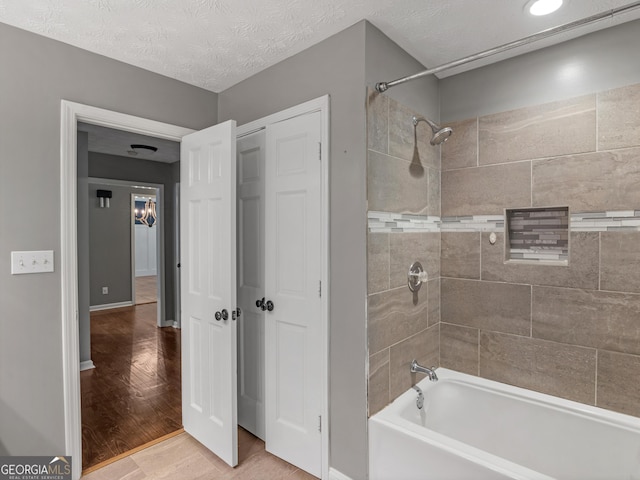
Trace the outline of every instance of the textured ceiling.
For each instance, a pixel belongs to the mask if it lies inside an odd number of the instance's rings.
[[[221,91],[363,19],[370,21],[427,67],[432,67],[571,21],[626,4],[630,0],[567,0],[561,10],[547,17],[535,18],[524,12],[525,0],[0,0],[0,21],[216,92]],[[611,20],[579,31],[489,60],[484,63],[521,53],[612,25]],[[614,23],[640,18],[640,10],[617,18]],[[463,69],[474,68],[482,64],[476,63]]]

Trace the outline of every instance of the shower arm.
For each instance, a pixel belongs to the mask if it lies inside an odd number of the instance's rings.
[[[383,92],[394,86],[426,76],[434,74],[494,55],[538,41],[579,27],[591,24],[632,10],[640,7],[640,0],[632,3],[581,19],[548,29],[512,42],[465,57],[412,75],[388,82],[378,82],[375,87],[378,92]]]

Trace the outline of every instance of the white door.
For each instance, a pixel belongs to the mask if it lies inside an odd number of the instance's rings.
[[[264,313],[255,303],[264,296],[264,264],[265,254],[264,231],[264,206],[265,130],[237,139],[238,211],[238,303],[242,313],[238,320],[238,424],[261,439],[265,440],[264,397]]]
[[[267,126],[266,157],[265,234],[266,248],[265,265],[266,271],[265,284],[266,300],[273,302],[273,310],[266,313],[266,381],[265,391],[266,413],[266,450],[320,478],[321,472],[322,446],[320,429],[322,401],[321,299],[320,294],[321,266],[321,166],[320,157],[321,115],[318,111]]]
[[[186,431],[230,465],[234,467],[237,463],[237,383],[236,322],[232,314],[236,306],[236,178],[235,155],[236,142],[235,121],[228,122],[185,136],[181,145],[181,239],[182,373],[182,402],[183,424]]]

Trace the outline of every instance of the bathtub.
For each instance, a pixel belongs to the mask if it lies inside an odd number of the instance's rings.
[[[424,391],[424,408],[420,410],[416,407],[417,392],[411,388],[383,410],[369,419],[369,471],[371,480],[482,479],[540,479],[611,480],[615,479],[640,480],[640,418],[619,414],[598,408],[440,368],[436,370],[440,381],[422,380],[418,385]]]

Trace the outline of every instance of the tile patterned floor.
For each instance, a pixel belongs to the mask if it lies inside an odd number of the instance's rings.
[[[315,477],[280,459],[265,451],[264,442],[239,427],[238,437],[239,445],[239,465],[235,468],[230,467],[189,435],[184,433],[138,452],[82,477],[85,480],[288,480],[315,480]]]

